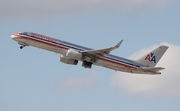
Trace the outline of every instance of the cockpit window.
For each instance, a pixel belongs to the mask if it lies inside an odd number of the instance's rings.
[[[23,35],[33,36],[32,35],[32,33],[30,32],[18,32],[18,34]]]
[[[22,35],[22,32],[17,33],[21,35]]]

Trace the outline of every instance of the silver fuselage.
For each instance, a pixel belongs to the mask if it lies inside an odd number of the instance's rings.
[[[20,33],[14,34],[11,36],[11,38],[19,43],[19,44],[28,46],[32,46],[36,47],[50,51],[61,54],[61,55],[66,56],[66,54],[67,50],[71,49],[79,51],[92,50],[92,49],[78,45],[64,41],[53,38],[35,33],[29,32],[24,32]],[[118,71],[128,72],[132,73],[145,74],[155,74],[152,72],[146,72],[141,69],[141,67],[145,67],[143,65],[139,64],[134,61],[120,57],[114,55],[108,54],[106,55],[101,57],[95,62],[92,63],[95,65],[102,66],[108,68]],[[83,60],[79,60],[77,61],[81,61]]]

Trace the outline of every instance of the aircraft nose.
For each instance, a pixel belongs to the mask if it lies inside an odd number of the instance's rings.
[[[14,39],[17,37],[15,35],[11,35],[11,38]]]

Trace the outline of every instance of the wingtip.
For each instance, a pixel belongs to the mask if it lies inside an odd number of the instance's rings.
[[[123,40],[123,38],[116,46],[117,48],[122,44]]]

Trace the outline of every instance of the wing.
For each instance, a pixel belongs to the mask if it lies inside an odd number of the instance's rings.
[[[122,39],[118,44],[112,47],[108,48],[100,49],[96,50],[92,50],[80,51],[81,53],[86,55],[90,55],[93,56],[91,55],[99,57],[110,53],[111,51],[116,49],[120,46],[123,41]]]

